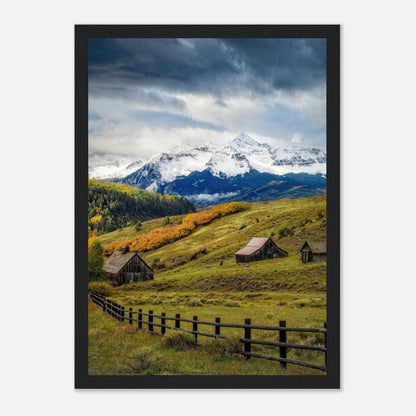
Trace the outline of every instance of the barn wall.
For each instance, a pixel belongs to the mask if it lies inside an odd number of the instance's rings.
[[[118,285],[118,281],[117,280],[118,276],[119,275],[115,274],[108,273],[109,278],[109,282],[112,286],[116,286]]]
[[[326,261],[327,259],[327,255],[325,254],[313,254],[313,260],[312,260],[313,262],[322,261]]]
[[[274,255],[273,253],[273,258],[280,258],[288,256],[288,254],[282,250],[277,247],[276,246],[276,251]]]
[[[120,272],[120,284],[125,284],[144,281],[150,280],[154,280],[154,274],[142,260],[138,256],[134,256],[130,262],[126,264],[124,268]]]
[[[270,241],[267,241],[266,244],[253,254],[249,255],[236,255],[236,263],[246,263],[250,262],[263,260],[268,259],[272,259],[284,257],[288,256],[284,251],[280,249],[274,244]]]
[[[313,261],[313,256],[309,248],[310,247],[305,247],[301,252],[301,260],[305,263]],[[304,261],[304,252],[306,255],[306,261]]]

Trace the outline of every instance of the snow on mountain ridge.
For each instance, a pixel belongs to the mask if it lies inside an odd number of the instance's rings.
[[[179,177],[185,177],[195,171],[201,172],[208,169],[213,175],[219,178],[227,178],[245,174],[253,169],[261,173],[268,173],[282,175],[289,173],[295,173],[326,174],[326,153],[321,149],[298,146],[292,146],[280,148],[274,148],[265,143],[260,143],[253,139],[245,133],[241,133],[231,141],[222,146],[215,146],[209,143],[192,148],[188,146],[175,146],[172,151],[159,153],[151,158],[146,162],[138,161],[135,169],[126,169],[129,165],[114,167],[107,161],[102,168],[103,178],[115,177],[119,178],[124,177],[123,181],[139,187],[154,190],[159,186],[173,181]],[[98,177],[97,173],[101,173],[96,159],[89,167],[89,177]],[[117,160],[112,160],[113,164],[119,163]],[[119,172],[129,172],[123,176]]]
[[[215,152],[211,158],[206,165],[211,173],[215,176],[220,178],[227,177],[231,177],[249,172],[252,168],[247,158],[242,154],[236,152],[232,152],[228,151],[227,147],[224,147],[222,151]]]
[[[88,169],[90,178],[100,179],[123,178],[136,171],[142,167],[145,162],[133,156],[106,154],[93,153],[88,156]]]

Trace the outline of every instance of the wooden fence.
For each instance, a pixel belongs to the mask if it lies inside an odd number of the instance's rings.
[[[164,336],[167,329],[186,332],[194,335],[196,344],[198,341],[198,336],[224,339],[228,338],[221,333],[221,328],[235,328],[244,330],[244,337],[239,339],[243,345],[243,349],[239,353],[243,355],[248,359],[252,357],[276,361],[284,368],[289,364],[297,365],[316,369],[327,372],[327,335],[326,322],[323,328],[304,328],[286,327],[286,321],[279,321],[279,327],[263,325],[253,325],[250,318],[245,319],[245,323],[241,324],[223,323],[219,317],[215,318],[215,322],[204,321],[198,320],[198,316],[193,316],[193,319],[189,319],[181,318],[180,314],[175,314],[175,317],[169,317],[163,312],[159,315],[150,310],[146,313],[139,309],[133,312],[132,308],[126,309],[122,306],[96,293],[89,292],[90,299],[106,313],[110,316],[120,321],[128,321],[129,325],[137,324],[137,330],[147,331],[155,335]],[[325,366],[287,358],[287,354],[290,349],[296,349],[318,351],[324,354],[325,362]],[[287,342],[287,332],[308,333],[322,333],[324,337],[324,346],[316,345],[306,345]],[[274,341],[255,339],[252,338],[252,330],[271,331],[278,331],[279,335],[279,341]],[[279,356],[252,352],[252,344],[270,347],[277,347],[279,350]],[[214,326],[214,333],[201,331],[199,326]],[[191,329],[181,327],[181,323],[193,324]],[[171,325],[166,324],[167,321],[172,321]],[[155,322],[155,318],[160,320],[160,322]],[[157,332],[155,328],[161,328]],[[147,316],[147,320],[143,319]]]

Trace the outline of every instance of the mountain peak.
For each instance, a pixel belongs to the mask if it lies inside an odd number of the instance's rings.
[[[232,143],[239,145],[259,145],[259,143],[257,142],[245,133],[243,132],[233,139]]]

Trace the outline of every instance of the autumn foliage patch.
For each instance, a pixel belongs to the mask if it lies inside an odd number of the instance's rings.
[[[172,243],[191,234],[191,232],[199,226],[208,224],[218,218],[244,210],[246,205],[239,202],[233,202],[225,204],[219,205],[207,210],[196,213],[190,214],[184,217],[181,224],[175,226],[155,228],[149,234],[143,235],[134,239],[120,242],[115,241],[104,247],[104,256],[108,257],[115,251],[120,249],[124,245],[129,245],[131,251],[137,251],[142,252],[154,250],[167,244]]]

